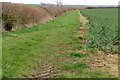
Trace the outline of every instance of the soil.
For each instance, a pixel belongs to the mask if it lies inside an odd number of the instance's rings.
[[[79,12],[80,18],[80,22],[84,24],[87,24],[88,22],[89,21],[85,18],[87,17],[85,17],[81,14]]]

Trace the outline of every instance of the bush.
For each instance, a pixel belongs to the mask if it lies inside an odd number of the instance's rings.
[[[49,16],[51,18],[57,17],[61,15],[67,11],[70,10],[74,9],[73,8],[65,7],[49,6],[46,6],[32,5],[19,4],[11,3],[2,2],[3,8],[2,6],[3,11],[2,16],[3,16],[2,18],[3,22],[3,26],[5,30],[11,31],[12,29],[16,29],[20,28],[24,26],[25,27],[27,25],[34,25],[34,24],[42,22],[43,19],[48,17]]]
[[[3,7],[2,6],[3,11],[2,16],[4,17],[2,17],[4,25],[9,24],[11,24],[13,29],[15,27],[13,25],[23,25],[23,26],[27,24],[32,24],[36,23],[40,21],[46,16],[47,16],[47,12],[43,9],[36,6],[28,5],[19,4],[7,3],[2,3]],[[2,26],[6,29],[5,27],[8,27],[6,26]]]

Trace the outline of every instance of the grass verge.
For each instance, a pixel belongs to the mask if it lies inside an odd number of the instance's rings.
[[[70,39],[72,35],[71,31],[73,31],[78,28],[80,24],[79,22],[79,18],[78,11],[71,11],[64,15],[49,21],[43,24],[39,24],[36,26],[28,28],[24,28],[16,31],[14,32],[7,32],[3,33],[3,66],[3,77],[11,78],[9,77],[16,78],[21,77],[21,74],[25,74],[36,71],[35,70],[34,67],[36,67],[40,61],[48,56],[50,57],[50,56],[54,55],[57,50],[59,50],[58,44],[59,45],[63,44],[67,44],[69,43],[71,39]]]

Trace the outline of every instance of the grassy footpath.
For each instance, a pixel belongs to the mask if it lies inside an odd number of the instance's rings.
[[[93,59],[88,59],[86,58],[90,56],[89,52],[85,51],[84,52],[85,46],[84,47],[85,43],[84,41],[87,40],[81,34],[87,32],[85,31],[79,31],[82,33],[78,33],[79,27],[82,26],[79,19],[79,11],[78,10],[72,11],[71,11],[64,15],[49,21],[49,22],[35,26],[30,28],[26,28],[12,32],[7,32],[3,33],[3,77],[23,77],[22,74],[26,75],[31,73],[35,73],[39,72],[38,68],[35,68],[42,64],[42,62],[46,62],[50,60],[57,66],[60,67],[61,71],[59,74],[59,78],[109,78],[114,76],[109,74],[106,74],[106,72],[102,71],[102,68],[97,69],[88,71],[90,70],[88,70],[91,66],[86,62],[92,62]],[[93,57],[96,56],[95,54]]]
[[[26,28],[19,30],[18,30],[14,32],[7,32],[3,33],[3,77],[21,77],[19,76],[23,73],[26,73],[34,71],[33,67],[37,66],[37,62],[40,62],[45,56],[49,55],[49,56],[55,53],[61,47],[57,47],[62,44],[66,44],[70,43],[72,36],[73,32],[71,31],[75,31],[80,26],[79,19],[78,11],[72,11],[70,12],[69,12],[63,16],[59,17],[49,21],[46,23],[35,26],[30,28]]]

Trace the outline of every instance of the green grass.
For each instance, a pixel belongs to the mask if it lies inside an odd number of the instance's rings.
[[[112,78],[115,76],[110,74],[111,73],[103,74],[106,73],[102,68],[100,69],[90,70],[92,71],[85,70],[85,68],[89,68],[89,65],[88,65],[83,62],[74,63],[68,62],[64,62],[63,69],[68,71],[64,72],[63,71],[59,77],[62,78]],[[69,70],[74,70],[77,72],[71,73],[69,72]]]
[[[105,51],[107,53],[112,53],[116,51],[117,50],[117,46],[115,45],[114,45],[118,39],[118,9],[116,8],[112,9],[114,8],[109,8],[111,9],[90,9],[82,10],[81,12],[89,21],[88,26],[90,27],[89,30],[89,34],[88,47],[91,48],[95,48]]]
[[[65,79],[63,78],[96,78],[94,79],[99,78],[113,78],[115,76],[110,74],[111,73],[105,74],[104,75],[105,72],[104,71],[100,69],[101,70],[95,70],[89,71],[82,69],[76,69],[79,70],[75,73],[63,73],[58,77]],[[93,79],[91,79],[91,80],[92,80]]]
[[[84,48],[79,44],[77,45],[75,45],[67,49],[70,50],[80,50]],[[77,42],[77,41],[76,40],[76,42]]]
[[[82,74],[77,73],[79,74],[74,73],[76,74],[64,73],[63,72],[60,76],[61,80],[63,77],[63,80],[67,80],[64,78],[81,78],[79,77],[84,78],[90,78],[89,80],[93,80],[94,79],[90,79],[92,78],[96,79],[97,78],[112,78],[114,76],[112,75],[104,74],[106,75],[99,73],[100,69],[99,71],[95,71],[91,72],[92,73],[82,70],[79,72]],[[98,73],[97,74],[97,72],[98,72]]]
[[[80,45],[76,45],[72,47],[71,50],[81,50],[82,48],[82,46]]]
[[[68,53],[70,57],[83,57],[87,55],[88,55],[88,54],[77,52],[70,52]]]
[[[0,80],[2,77],[2,34],[0,32]]]
[[[34,72],[34,67],[35,67],[39,64],[36,64],[48,56],[50,57],[56,53],[56,51],[60,49],[59,45],[66,44],[70,43],[71,42],[71,38],[73,34],[71,32],[76,30],[79,26],[80,25],[79,20],[79,18],[78,11],[72,11],[70,12],[69,12],[63,16],[56,18],[47,22],[43,24],[39,24],[33,27],[28,28],[24,28],[13,32],[7,32],[3,33],[3,66],[3,77],[7,77],[8,78],[12,77],[16,78],[21,77],[21,74],[27,74],[31,72]],[[11,36],[11,34],[16,34],[16,36],[14,37]]]
[[[82,69],[90,67],[89,66],[83,62],[74,63],[68,62],[64,62],[63,69],[65,70],[69,70],[73,69],[77,70]]]
[[[67,13],[63,16],[58,17],[43,24],[39,24],[33,27],[28,28],[24,28],[13,32],[4,32],[2,36],[3,36],[3,41],[2,45],[3,57],[2,65],[3,69],[3,78],[19,78],[24,77],[21,75],[28,75],[31,73],[33,73],[39,71],[35,69],[39,64],[37,63],[45,62],[48,60],[52,60],[53,62],[54,63],[58,63],[57,64],[58,67],[60,67],[64,70],[62,71],[64,72],[60,73],[60,78],[99,78],[103,77],[104,78],[108,78],[112,76],[108,74],[107,74],[100,69],[99,71],[95,70],[96,71],[88,71],[84,69],[91,67],[83,61],[87,60],[84,56],[90,55],[88,53],[70,52],[65,52],[64,51],[65,50],[80,50],[85,48],[80,45],[80,41],[77,40],[82,38],[75,37],[75,35],[78,35],[77,30],[80,26],[81,24],[79,21],[79,20],[78,10],[72,11],[71,11]],[[70,48],[66,47],[61,47],[61,45],[72,45]],[[76,70],[76,72],[72,74],[70,73],[68,73],[72,70]],[[60,61],[59,60],[61,58],[65,59],[63,60],[69,60],[70,58],[70,61]],[[79,60],[75,63],[71,60],[74,60],[75,59]],[[14,34],[17,36],[12,36]],[[62,52],[58,52],[58,51],[62,51],[64,52]]]
[[[84,40],[84,38],[82,37],[77,37],[79,38],[77,39]]]

